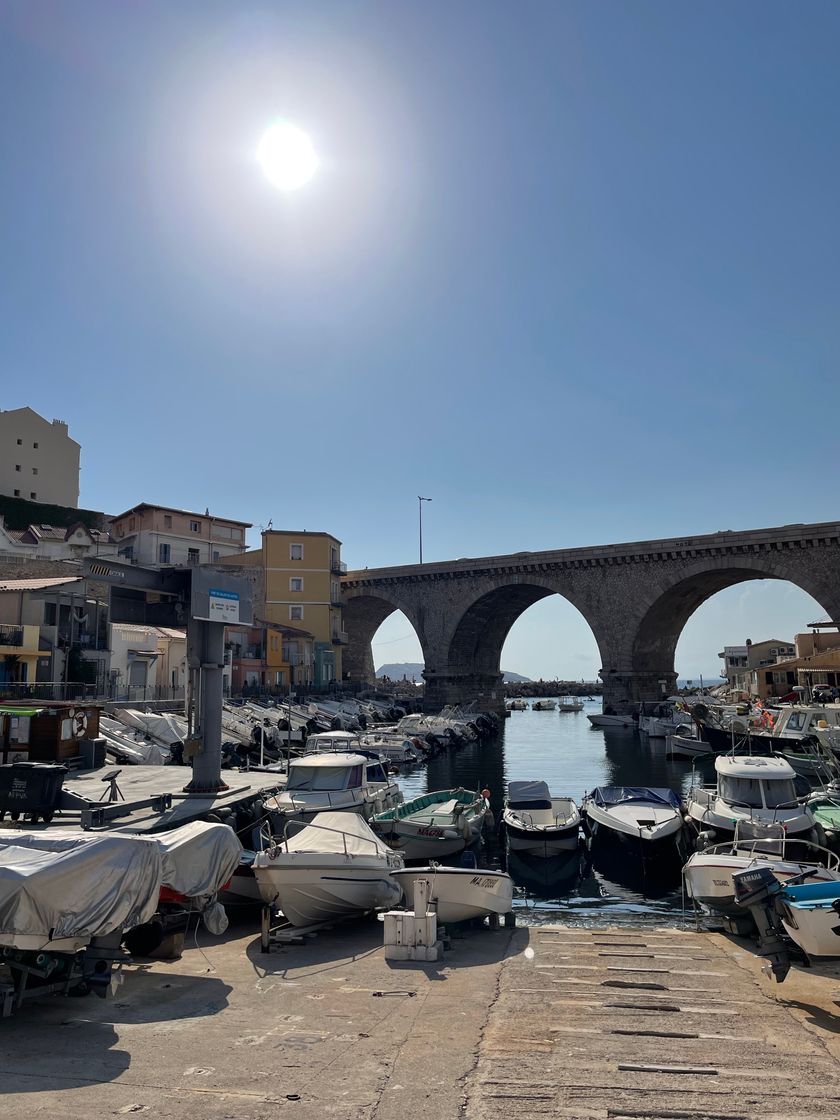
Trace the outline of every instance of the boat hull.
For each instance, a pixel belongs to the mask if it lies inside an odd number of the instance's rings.
[[[509,849],[525,856],[540,858],[549,858],[560,853],[575,850],[579,844],[579,820],[564,828],[526,829],[511,823],[506,813],[503,819],[506,839]]]
[[[356,914],[362,914],[375,909],[395,906],[400,900],[402,889],[389,871],[384,861],[355,859],[351,867],[339,856],[303,862],[297,860],[292,864],[280,855],[271,866],[253,868],[263,902],[276,906],[291,924],[298,927],[333,921]]]
[[[791,861],[769,860],[744,856],[724,855],[707,855],[701,852],[693,855],[686,864],[683,871],[688,895],[708,910],[730,917],[744,918],[745,910],[736,903],[732,873],[754,868],[769,867],[779,881],[783,882],[807,869],[808,865]],[[821,867],[813,867],[812,871],[806,878],[806,882],[830,882],[840,880],[838,873]]]
[[[427,867],[395,871],[393,877],[401,886],[405,894],[407,907],[414,907],[414,884],[419,879],[427,879],[431,885],[430,899],[436,902],[438,919],[443,923],[457,923],[494,914],[504,915],[512,910],[513,882],[506,873],[486,870],[437,867]]]
[[[605,728],[635,730],[637,729],[637,723],[631,715],[593,714],[588,714],[588,718],[592,726],[596,728]]]

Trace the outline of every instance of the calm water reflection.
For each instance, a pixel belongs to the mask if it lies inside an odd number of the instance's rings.
[[[587,702],[582,713],[512,712],[499,739],[467,745],[400,779],[406,798],[433,790],[463,786],[471,789],[490,788],[493,811],[498,821],[508,780],[534,779],[545,780],[553,794],[572,796],[579,804],[584,793],[598,785],[641,785],[670,787],[681,794],[692,782],[692,762],[665,760],[663,739],[648,740],[621,730],[593,730],[585,713],[600,711],[600,701]],[[661,880],[621,851],[616,855],[596,854],[591,865],[583,852],[548,861],[514,859],[509,869],[517,885],[518,918],[533,923],[556,921],[637,920],[645,916],[659,917],[682,910],[683,903],[679,873]],[[713,762],[694,763],[697,776],[713,780]],[[487,864],[504,858],[492,840],[485,854]]]

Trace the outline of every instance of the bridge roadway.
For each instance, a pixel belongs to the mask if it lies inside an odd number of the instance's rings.
[[[827,522],[591,547],[506,555],[349,572],[342,578],[343,624],[348,637],[343,668],[351,680],[374,680],[371,641],[383,620],[400,609],[415,629],[424,654],[427,710],[438,710],[445,704],[475,701],[490,710],[503,708],[500,662],[502,647],[512,625],[530,605],[550,595],[559,593],[575,605],[590,625],[600,651],[605,710],[624,711],[673,691],[676,680],[674,651],[687,620],[704,601],[723,589],[748,580],[773,579],[789,581],[813,596],[831,619],[840,619],[840,522]]]

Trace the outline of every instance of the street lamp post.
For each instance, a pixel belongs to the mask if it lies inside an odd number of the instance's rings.
[[[419,524],[419,561],[421,565],[423,562],[423,548],[422,525],[422,503],[432,501],[432,499],[430,498],[418,496]]]

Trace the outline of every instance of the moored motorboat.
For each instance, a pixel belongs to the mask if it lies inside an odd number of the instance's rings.
[[[745,911],[736,903],[733,873],[767,867],[780,882],[802,875],[806,883],[840,882],[840,863],[837,856],[826,849],[806,841],[788,838],[781,826],[774,829],[753,829],[754,838],[747,838],[739,827],[733,840],[706,848],[691,855],[683,869],[687,894],[706,909],[732,917],[743,917]]]
[[[557,708],[560,713],[575,712],[579,712],[583,710],[584,706],[583,701],[577,697],[571,696],[562,696],[558,701]]]
[[[478,842],[489,807],[487,800],[479,793],[460,788],[432,792],[405,802],[371,818],[370,825],[373,831],[407,859],[434,859],[459,854],[466,846]]]
[[[720,755],[715,758],[716,787],[693,786],[686,797],[688,815],[698,831],[708,833],[722,842],[733,837],[737,824],[783,825],[787,834],[807,839],[818,839],[813,813],[797,794],[794,781],[795,772],[786,759],[760,756]]]
[[[625,844],[633,844],[643,855],[652,854],[654,844],[658,851],[664,851],[665,846],[675,845],[681,836],[684,825],[679,797],[668,788],[605,786],[594,789],[584,799],[582,805],[585,827],[593,839],[616,839]]]
[[[587,717],[593,728],[599,729],[606,728],[614,729],[637,730],[637,721],[632,714],[625,714],[603,713],[593,714],[589,713]]]
[[[286,786],[283,792],[264,801],[269,815],[282,815],[283,819],[308,820],[318,813],[345,810],[360,814],[367,818],[401,803],[403,798],[398,784],[388,776],[381,760],[357,753],[328,753],[305,755],[290,761]],[[275,832],[281,832],[282,820],[277,822]]]
[[[325,812],[316,815],[305,827],[293,834],[294,824],[287,825],[285,836],[254,856],[253,870],[260,893],[265,903],[276,906],[293,926],[302,927],[330,921],[398,904],[402,891],[394,876],[404,865],[402,854],[393,851],[375,834],[357,813]]]
[[[420,877],[430,882],[430,900],[436,904],[438,918],[441,923],[456,923],[491,915],[508,915],[512,909],[513,883],[509,875],[500,871],[464,868],[453,868],[433,864],[429,866],[401,870],[394,873],[394,877],[400,884],[405,894],[406,905],[411,909],[414,905],[414,884]]]
[[[553,699],[538,699],[533,702],[532,707],[532,711],[552,711],[556,709],[556,701]]]
[[[581,819],[577,804],[569,797],[552,797],[545,782],[539,781],[510,782],[502,819],[506,839],[509,849],[525,855],[547,858],[561,851],[577,848]]]

